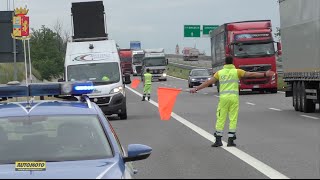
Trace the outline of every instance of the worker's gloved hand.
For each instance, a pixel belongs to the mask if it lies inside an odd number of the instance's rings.
[[[276,73],[272,71],[271,72],[270,70],[266,72],[266,76],[269,77],[275,76]]]
[[[190,93],[193,93],[191,94],[196,93],[197,93],[197,89],[195,87],[194,89],[190,89]]]

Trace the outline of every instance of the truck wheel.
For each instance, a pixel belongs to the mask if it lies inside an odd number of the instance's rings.
[[[302,112],[307,113],[311,113],[315,112],[316,107],[315,103],[311,100],[307,99],[305,89],[306,91],[306,84],[307,83],[303,82],[301,84],[301,108]]]
[[[301,100],[302,100],[301,95],[301,82],[297,82],[297,107],[298,111],[302,112],[302,108],[301,103],[302,105]]]
[[[276,88],[274,88],[269,91],[273,94],[274,94],[278,93],[278,89]]]
[[[297,84],[299,83],[295,82],[293,84],[293,104],[295,111],[299,111],[298,108],[298,94],[297,91],[298,93]]]

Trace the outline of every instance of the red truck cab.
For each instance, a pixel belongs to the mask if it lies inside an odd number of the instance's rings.
[[[260,21],[249,21],[230,23],[224,24],[211,33],[212,55],[212,63],[213,73],[223,68],[224,62],[226,56],[232,56],[234,59],[234,64],[236,68],[251,72],[264,72],[271,70],[277,73],[276,64],[276,51],[274,45],[274,40],[272,34],[271,20],[264,20]],[[267,91],[273,93],[277,93],[277,75],[270,78],[258,78],[242,79],[240,82],[240,90],[248,89],[262,91]]]
[[[133,73],[132,66],[132,53],[131,49],[120,49],[119,52],[121,67],[122,73],[125,74],[127,73],[131,74]]]

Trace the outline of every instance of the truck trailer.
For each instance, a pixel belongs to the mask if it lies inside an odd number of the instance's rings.
[[[292,97],[293,101],[293,106],[295,110],[307,113],[315,112],[316,108],[316,104],[320,102],[320,95],[319,97],[320,89],[320,0],[280,0],[281,35],[281,39],[283,47],[283,54],[282,56],[283,62],[284,80],[287,84],[286,97]]]

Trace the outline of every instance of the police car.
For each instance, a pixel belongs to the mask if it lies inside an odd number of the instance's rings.
[[[52,179],[59,178],[81,178],[90,179],[95,178],[99,179],[114,178],[132,178],[136,172],[133,168],[131,162],[148,158],[152,150],[149,146],[134,144],[128,146],[128,155],[123,149],[115,132],[101,110],[96,104],[91,102],[88,97],[84,95],[93,92],[93,85],[89,82],[81,83],[61,83],[18,85],[4,85],[0,86],[0,98],[17,97],[52,96],[66,95],[71,96],[80,96],[82,101],[32,101],[29,97],[26,102],[0,102],[0,178],[19,178],[23,179],[48,178]]]

